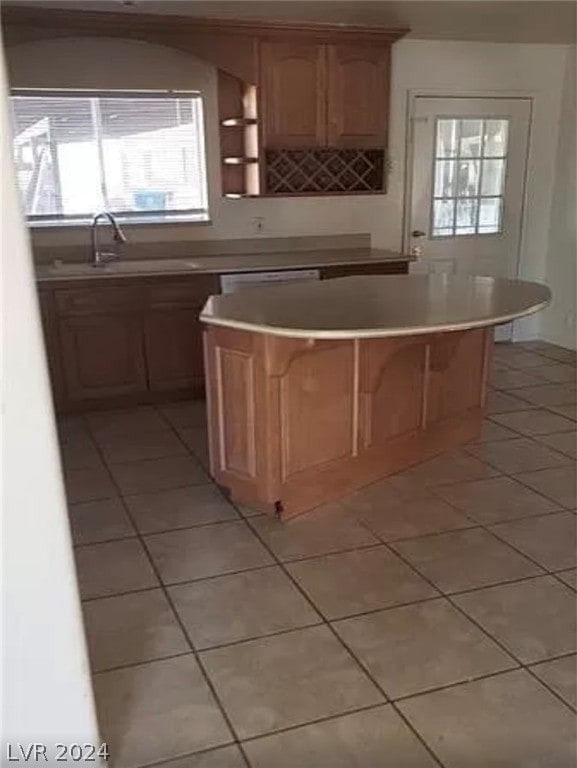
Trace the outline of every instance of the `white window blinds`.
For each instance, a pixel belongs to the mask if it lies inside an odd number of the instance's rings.
[[[26,213],[30,220],[47,220],[86,219],[99,210],[106,209],[116,214],[139,219],[167,218],[173,216],[206,219],[208,212],[202,100],[198,93],[113,93],[99,94],[62,92],[15,92],[12,99],[14,161]]]

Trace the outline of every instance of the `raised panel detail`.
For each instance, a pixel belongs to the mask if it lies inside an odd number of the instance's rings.
[[[431,424],[465,412],[470,409],[481,407],[483,399],[483,390],[485,347],[485,330],[479,330],[439,334],[433,337],[430,345],[428,387],[426,402],[426,423]]]
[[[353,342],[316,349],[295,356],[280,381],[281,457],[281,473],[283,481],[304,469],[329,463],[353,454],[355,438],[353,433],[355,396],[354,355]]]
[[[388,96],[388,63],[389,49],[380,47],[341,45],[328,46],[328,84],[329,144],[340,147],[374,147],[385,146],[387,126]]]
[[[233,472],[246,477],[254,478],[256,474],[256,440],[254,372],[252,355],[243,352],[216,347],[216,376],[219,443],[219,464],[222,471]]]
[[[362,447],[367,448],[383,443],[392,438],[418,429],[422,426],[425,379],[426,345],[424,341],[409,339],[405,341],[385,339],[374,339],[361,342],[361,409],[360,422]]]
[[[312,44],[266,42],[261,47],[262,96],[263,102],[263,143],[266,148],[279,147],[286,148],[320,146],[326,143],[326,94],[325,87],[326,65],[326,52],[324,46]]]
[[[60,321],[60,338],[62,351],[66,396],[72,401],[146,391],[146,377],[140,325],[138,319],[130,315],[95,316],[71,317]]]
[[[144,336],[149,385],[151,390],[161,390],[185,388],[203,382],[202,334],[197,309],[150,310],[144,317]]]

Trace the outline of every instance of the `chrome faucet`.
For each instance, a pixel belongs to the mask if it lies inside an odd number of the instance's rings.
[[[107,218],[113,229],[113,239],[115,243],[125,243],[127,239],[115,218],[109,211],[102,211],[94,215],[91,226],[92,244],[92,267],[99,267],[103,266],[109,261],[120,258],[116,250],[112,251],[104,251],[100,250],[98,238],[98,223],[101,218]]]

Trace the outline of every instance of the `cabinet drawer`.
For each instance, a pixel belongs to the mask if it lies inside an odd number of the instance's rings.
[[[171,284],[150,286],[145,289],[144,302],[147,308],[159,309],[194,308],[201,307],[209,296],[219,292],[218,279],[216,275],[202,275],[192,280]]]
[[[120,287],[104,288],[66,289],[56,291],[56,303],[57,313],[62,316],[107,313],[112,310],[129,311],[138,308],[138,295],[135,289]]]

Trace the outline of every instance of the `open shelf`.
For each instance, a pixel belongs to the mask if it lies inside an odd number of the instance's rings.
[[[254,126],[258,124],[257,118],[233,117],[235,118],[228,118],[221,120],[221,126],[226,127],[243,127]]]
[[[231,156],[227,157],[223,157],[222,160],[225,165],[246,165],[258,163],[259,161],[257,157]]]

